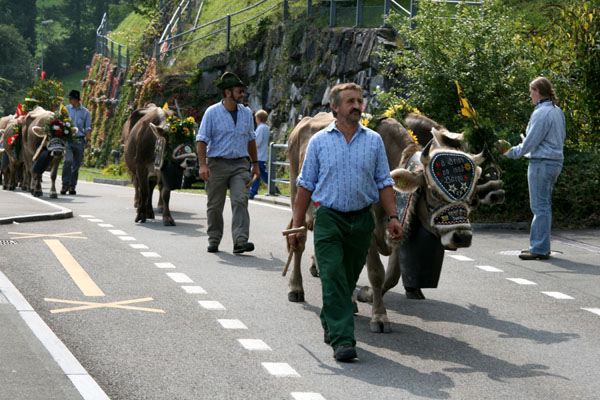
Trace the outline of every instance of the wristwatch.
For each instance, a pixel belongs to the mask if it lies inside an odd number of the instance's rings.
[[[399,220],[399,216],[397,215],[390,215],[392,216],[388,216],[387,219],[388,223],[393,219]]]

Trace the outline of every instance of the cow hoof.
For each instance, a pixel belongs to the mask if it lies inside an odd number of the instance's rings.
[[[52,199],[57,199],[58,197],[57,193],[51,193],[49,197]]]
[[[373,293],[371,287],[367,286],[365,286],[360,289],[358,293],[357,300],[361,302],[372,303],[373,299]]]
[[[43,193],[42,191],[37,191],[33,193],[33,196],[36,197],[42,197]]]
[[[420,288],[413,288],[405,287],[405,292],[407,299],[419,300],[423,300],[426,298],[425,297]]]
[[[164,208],[160,207],[156,209],[157,213],[162,214],[163,214],[163,209]]]
[[[166,226],[176,226],[176,225],[175,221],[171,218],[172,219],[163,219],[163,225]]]
[[[358,306],[357,302],[353,300],[353,312],[354,314],[358,314],[359,312]]]
[[[303,292],[289,292],[288,295],[288,300],[291,302],[303,302],[305,301]]]
[[[313,264],[310,268],[309,270],[310,274],[314,277],[320,277],[319,272],[315,265]]]
[[[391,333],[391,325],[389,321],[372,321],[370,322],[369,323],[369,327],[372,333]]]
[[[146,222],[146,217],[139,215],[137,216],[136,216],[135,220],[136,224],[137,222],[144,223]]]

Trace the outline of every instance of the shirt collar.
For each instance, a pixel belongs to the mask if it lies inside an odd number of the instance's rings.
[[[339,133],[342,134],[340,130],[338,129],[337,128],[336,124],[336,120],[335,120],[331,122],[325,130],[326,130],[326,132],[330,133],[334,131]],[[354,133],[353,137],[362,132],[365,132],[365,128],[366,129],[363,125],[359,123],[357,131]]]
[[[537,105],[535,107],[536,109],[542,106],[547,105],[553,105],[551,99],[547,98],[539,101]]]

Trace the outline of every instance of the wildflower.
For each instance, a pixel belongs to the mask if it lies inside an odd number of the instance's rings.
[[[414,133],[413,130],[409,129],[408,128],[408,132],[413,141],[417,144],[418,144],[418,139]]]
[[[366,118],[362,118],[360,121],[360,124],[366,127],[367,127],[370,122],[370,119]]]

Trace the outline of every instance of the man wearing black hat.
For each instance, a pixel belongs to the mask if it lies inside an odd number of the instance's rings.
[[[250,220],[248,210],[249,189],[246,185],[250,182],[249,162],[252,166],[252,176],[259,176],[260,172],[257,159],[257,152],[252,111],[243,105],[246,85],[233,73],[225,72],[216,86],[223,92],[223,100],[207,109],[203,117],[196,137],[199,165],[199,177],[205,181],[207,196],[208,252],[217,252],[223,233],[223,210],[228,188],[229,189],[232,212],[232,235],[234,243],[233,253],[241,253],[254,250],[254,244],[248,241]]]
[[[80,92],[76,90],[72,90],[68,95],[70,104],[66,107],[70,117],[74,124],[78,128],[77,135],[74,141],[70,142],[67,146],[63,167],[62,178],[62,187],[60,193],[64,195],[68,192],[71,196],[76,194],[76,187],[78,179],[78,172],[83,160],[86,143],[91,133],[91,116],[89,110],[82,105],[80,101]]]

